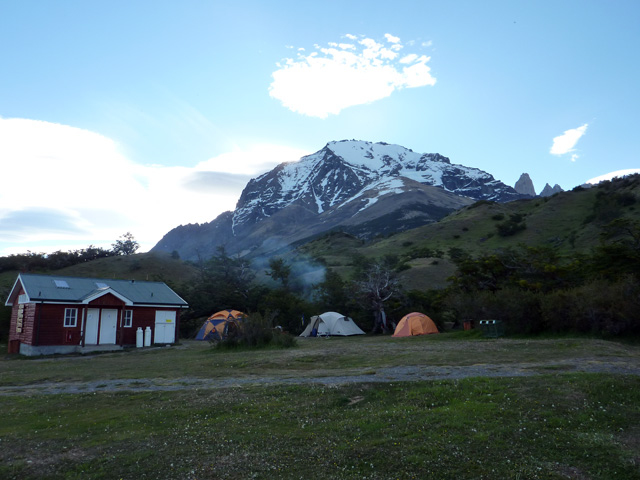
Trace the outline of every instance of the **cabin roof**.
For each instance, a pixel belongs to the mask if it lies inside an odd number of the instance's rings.
[[[83,304],[110,293],[124,301],[127,305],[172,306],[182,308],[186,308],[189,304],[163,282],[96,278],[74,277],[20,273],[6,301],[6,306],[12,306],[17,299],[18,286],[22,286],[30,302],[61,303],[76,303]]]

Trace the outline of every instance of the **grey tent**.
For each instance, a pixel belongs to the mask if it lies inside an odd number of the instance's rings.
[[[336,312],[326,312],[320,315],[311,317],[310,322],[300,336],[302,337],[325,336],[340,336],[361,335],[366,334],[355,323],[351,318]]]

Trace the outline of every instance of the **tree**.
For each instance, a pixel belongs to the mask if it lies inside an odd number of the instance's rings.
[[[379,332],[388,333],[391,329],[387,322],[384,306],[387,301],[399,291],[399,283],[392,269],[380,263],[373,263],[364,273],[360,279],[355,282],[356,287],[365,301],[374,310],[374,325],[372,330],[373,334]]]
[[[254,306],[251,302],[253,283],[255,275],[248,261],[242,258],[229,256],[224,246],[219,246],[216,254],[206,261],[201,261],[198,265],[200,272],[200,280],[194,286],[190,303],[193,309],[204,315],[213,311],[228,308],[233,308],[246,311]]]
[[[339,274],[330,268],[325,271],[325,277],[322,282],[314,286],[319,307],[324,311],[329,310],[342,312],[346,312],[349,310],[350,299],[347,287],[347,283],[341,278]]]
[[[287,289],[289,285],[289,280],[291,272],[291,266],[285,262],[282,258],[271,258],[269,261],[269,265],[270,269],[264,273],[273,279],[278,280],[282,283],[283,288]]]
[[[132,255],[138,250],[140,246],[131,233],[127,232],[120,237],[114,244],[112,244],[114,254],[119,255]]]
[[[623,218],[619,218],[605,226],[601,238],[601,244],[595,248],[591,260],[594,273],[610,279],[615,279],[628,274],[633,274],[637,275],[640,270],[640,221]]]

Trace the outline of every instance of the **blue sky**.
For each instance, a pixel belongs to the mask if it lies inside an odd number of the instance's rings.
[[[331,140],[353,139],[400,144],[417,152],[445,154],[455,163],[482,169],[513,186],[523,171],[529,173],[538,192],[548,183],[567,189],[612,172],[639,169],[640,2],[634,1],[335,1],[311,2],[289,1],[6,1],[0,1],[0,158],[2,169],[0,196],[0,255],[84,248],[90,244],[108,247],[122,234],[130,230],[146,250],[177,224],[209,222],[223,211],[233,209],[246,182],[278,164],[318,150]]]

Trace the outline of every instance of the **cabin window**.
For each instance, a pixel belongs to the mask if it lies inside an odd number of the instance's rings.
[[[77,323],[77,309],[75,308],[66,308],[65,311],[64,323],[64,327],[76,327]]]
[[[131,310],[126,310],[124,311],[124,315],[123,326],[126,327],[132,327],[132,317],[133,311]]]

